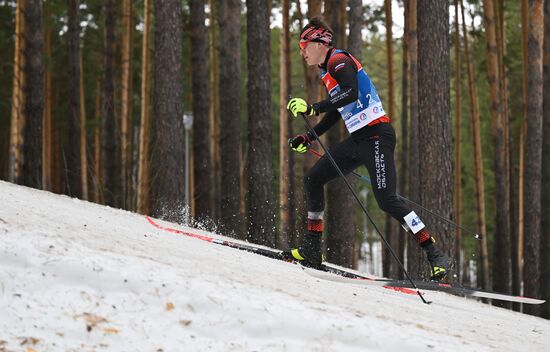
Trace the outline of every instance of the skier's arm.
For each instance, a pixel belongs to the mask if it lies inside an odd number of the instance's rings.
[[[318,124],[313,128],[317,135],[320,136],[323,134],[342,118],[340,114],[337,110],[333,110],[326,113]],[[310,139],[315,140],[314,136],[310,136],[313,137]]]
[[[357,68],[351,57],[343,53],[339,53],[332,56],[327,65],[327,69],[329,73],[337,82],[341,89],[338,93],[328,99],[312,105],[313,109],[318,113],[327,112],[319,123],[313,128],[319,137],[323,134],[339,120],[341,116],[337,109],[357,100],[358,96]]]
[[[336,81],[340,87],[340,91],[336,94],[327,99],[312,105],[313,109],[318,113],[329,112],[337,109],[358,100],[358,91],[357,68],[352,58],[344,53],[337,53],[331,57],[327,65],[327,69],[329,73]]]

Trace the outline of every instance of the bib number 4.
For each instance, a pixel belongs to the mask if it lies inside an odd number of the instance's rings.
[[[408,226],[414,234],[415,234],[424,228],[426,228],[424,224],[417,214],[413,211],[412,212],[405,216],[404,219]]]

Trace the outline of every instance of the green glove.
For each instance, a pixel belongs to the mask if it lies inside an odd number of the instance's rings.
[[[300,98],[293,98],[288,102],[287,107],[287,109],[297,118],[298,114],[303,113],[310,116],[316,114],[316,112],[311,105],[307,104],[307,103],[304,99]]]
[[[303,153],[307,152],[312,140],[312,138],[310,138],[309,134],[302,134],[290,139],[289,140],[288,142],[292,150],[299,153]]]

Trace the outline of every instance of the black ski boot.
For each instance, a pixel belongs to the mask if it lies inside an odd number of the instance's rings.
[[[433,243],[430,243],[422,248],[426,251],[428,259],[432,269],[432,274],[430,278],[431,281],[443,281],[450,280],[448,276],[452,268],[453,264],[452,259],[447,256],[440,248]]]
[[[304,240],[301,245],[297,248],[291,249],[287,251],[282,252],[284,258],[286,259],[299,261],[302,265],[318,269],[322,268],[321,267],[322,260],[321,241],[321,237],[322,233],[310,232],[306,232],[304,236]]]

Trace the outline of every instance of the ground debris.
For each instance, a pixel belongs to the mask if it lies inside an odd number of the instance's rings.
[[[108,321],[106,318],[90,313],[85,312],[85,313],[78,315],[74,316],[75,319],[82,318],[84,318],[86,325],[86,330],[89,332],[98,325],[102,323],[107,323]]]
[[[28,344],[35,345],[39,343],[40,341],[41,340],[33,337],[20,337],[21,340],[20,345],[23,346]]]
[[[180,320],[179,323],[184,326],[188,326],[193,322],[190,320]]]

